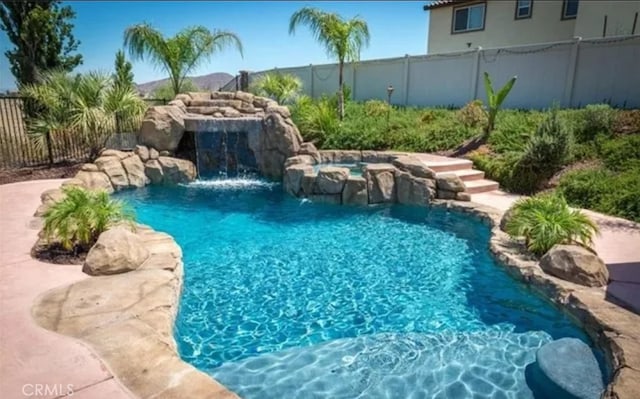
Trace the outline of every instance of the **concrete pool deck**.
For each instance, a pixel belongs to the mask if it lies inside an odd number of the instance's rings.
[[[610,282],[607,287],[607,300],[624,306],[640,314],[640,224],[623,219],[605,215],[587,210],[582,210],[597,223],[600,229],[600,234],[594,238],[594,249],[606,264],[610,274]],[[471,201],[502,210],[507,210],[520,196],[496,190],[491,192],[471,195]]]
[[[73,384],[74,397],[87,398],[126,398],[133,397],[114,377],[101,360],[88,348],[77,340],[53,333],[37,326],[31,317],[31,308],[36,298],[48,290],[88,278],[77,266],[53,265],[40,262],[30,257],[30,250],[37,237],[39,225],[32,215],[40,203],[40,193],[45,190],[58,187],[63,180],[47,180],[18,183],[0,186],[0,259],[0,387],[3,397],[23,397],[32,396],[37,384],[48,384],[50,395],[38,396],[53,398],[66,394],[67,384]],[[602,234],[596,241],[596,248],[611,270],[613,265],[630,264],[637,266],[625,266],[611,275],[615,283],[631,285],[631,292],[640,285],[632,279],[640,276],[640,227],[623,220],[590,213],[600,223]],[[505,210],[517,197],[500,192],[474,194],[473,201]]]
[[[85,399],[130,398],[134,397],[119,383],[101,360],[85,345],[75,339],[57,334],[39,327],[32,318],[31,309],[37,297],[50,289],[88,278],[78,265],[55,265],[41,262],[32,258],[30,252],[40,228],[38,220],[33,217],[33,213],[40,203],[40,194],[45,190],[59,187],[64,180],[42,180],[0,185],[0,392],[4,398],[39,397],[44,398],[56,398],[67,394],[71,389],[74,398]]]

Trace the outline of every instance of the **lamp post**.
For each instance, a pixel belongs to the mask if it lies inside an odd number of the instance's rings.
[[[390,84],[387,88],[387,94],[388,98],[387,100],[388,104],[387,119],[387,130],[389,127],[389,120],[391,108],[391,97],[394,90],[393,86]]]

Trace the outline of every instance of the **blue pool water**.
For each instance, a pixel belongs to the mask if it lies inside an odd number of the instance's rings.
[[[525,398],[534,396],[525,379],[525,367],[535,359],[535,352],[541,345],[562,337],[576,337],[588,342],[587,337],[560,312],[508,276],[488,252],[489,227],[467,216],[443,210],[397,206],[363,208],[317,204],[285,196],[280,185],[257,181],[202,181],[174,188],[150,187],[118,194],[135,208],[139,221],[171,234],[184,249],[185,279],[175,333],[182,359],[210,374],[244,398],[406,398],[457,397]]]

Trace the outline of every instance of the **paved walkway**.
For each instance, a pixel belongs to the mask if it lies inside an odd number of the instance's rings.
[[[35,299],[42,293],[52,288],[74,282],[87,277],[78,266],[52,265],[34,260],[30,255],[30,249],[36,240],[39,229],[38,220],[31,216],[40,203],[39,194],[46,189],[59,187],[63,180],[43,180],[5,185],[0,185],[0,397],[9,399],[26,397],[53,398],[64,396],[71,388],[74,398],[85,399],[112,399],[133,397],[112,375],[105,366],[90,349],[78,341],[43,329],[36,325],[31,317],[31,307]]]
[[[607,299],[631,309],[640,315],[640,224],[634,223],[627,220],[604,215],[592,211],[584,210],[598,225],[600,229],[600,234],[594,238],[594,249],[607,265],[610,273],[610,282],[607,288]],[[508,209],[520,196],[497,191],[472,195],[472,201],[504,210]]]

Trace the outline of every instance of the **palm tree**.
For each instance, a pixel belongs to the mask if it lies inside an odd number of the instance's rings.
[[[40,84],[25,85],[20,92],[37,105],[39,112],[27,121],[28,132],[39,148],[49,143],[48,137],[53,134],[66,134],[71,131],[81,134],[93,157],[104,145],[109,134],[116,132],[119,128],[131,128],[144,112],[146,108],[144,101],[134,92],[133,88],[116,85],[109,74],[98,72],[92,72],[72,76],[63,71],[50,71],[43,75]],[[47,149],[51,160],[51,149]]]
[[[185,28],[172,37],[167,37],[146,23],[127,27],[124,34],[124,45],[128,48],[131,58],[135,60],[148,60],[162,68],[168,73],[174,96],[182,91],[184,81],[189,73],[204,61],[215,53],[224,49],[229,46],[235,46],[242,56],[243,51],[240,39],[233,32],[216,30],[212,31],[203,26],[196,26]]]
[[[339,64],[339,86],[338,99],[340,120],[344,118],[344,95],[343,74],[344,62],[355,62],[359,60],[360,51],[363,46],[368,46],[370,38],[367,22],[357,16],[345,21],[339,14],[324,12],[318,9],[310,7],[305,7],[295,12],[291,17],[289,27],[289,33],[294,34],[297,26],[301,24],[308,26],[316,40],[322,45],[330,56],[337,57]]]
[[[250,90],[255,94],[268,97],[274,99],[280,104],[285,104],[292,103],[299,95],[302,88],[302,82],[297,76],[289,74],[284,74],[277,72],[270,72],[260,77],[251,85]]]

